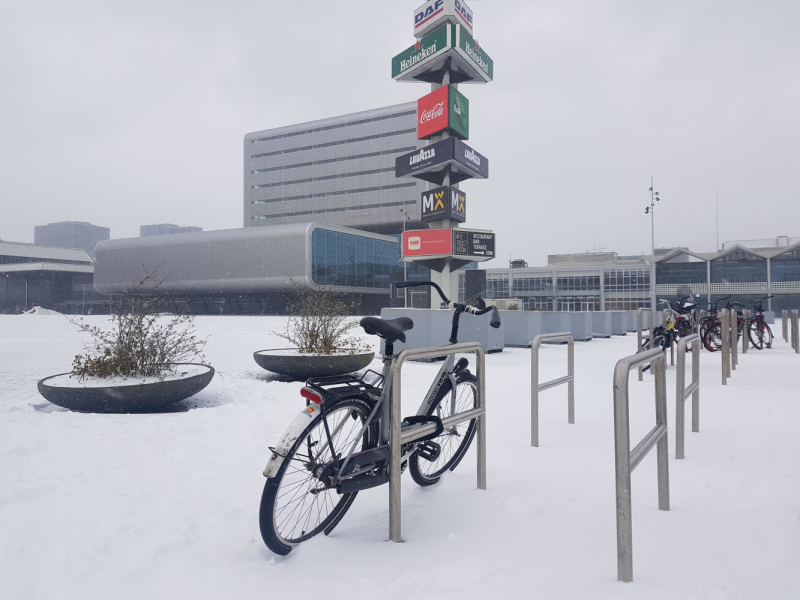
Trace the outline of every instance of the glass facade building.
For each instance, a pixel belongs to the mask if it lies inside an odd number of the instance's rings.
[[[339,285],[364,288],[389,289],[392,274],[402,275],[403,268],[399,262],[399,244],[385,240],[320,228],[315,228],[312,233],[312,272],[313,282],[318,285]]]

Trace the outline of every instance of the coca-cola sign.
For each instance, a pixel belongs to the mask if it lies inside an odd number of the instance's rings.
[[[469,133],[469,103],[466,97],[453,87],[454,86],[444,86],[418,100],[418,139],[427,139],[448,129],[456,137],[463,139],[468,139]]]
[[[449,86],[442,86],[442,87],[419,99],[418,102],[418,139],[426,139],[448,128],[449,98],[448,90]]]

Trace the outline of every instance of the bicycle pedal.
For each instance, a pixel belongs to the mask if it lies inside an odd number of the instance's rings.
[[[429,440],[420,443],[417,450],[417,454],[421,457],[431,462],[435,461],[439,456],[441,452],[441,445]]]

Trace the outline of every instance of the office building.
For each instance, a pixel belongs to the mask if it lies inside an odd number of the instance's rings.
[[[93,308],[98,312],[106,312],[107,306],[93,288],[93,267],[91,259],[85,250],[5,241],[0,241],[0,313],[18,313],[36,306],[72,314]]]
[[[548,256],[548,266],[495,269],[487,269],[484,273],[459,273],[459,296],[463,302],[479,296],[489,299],[515,298],[522,300],[525,309],[568,311],[629,310],[650,307],[650,256],[618,256],[615,252]],[[658,299],[676,300],[678,287],[689,286],[699,305],[705,308],[725,297],[724,304],[737,302],[750,307],[755,300],[766,299],[763,308],[776,311],[800,307],[800,238],[779,237],[771,240],[754,240],[743,242],[726,242],[721,252],[699,253],[686,248],[656,249],[656,295]],[[470,282],[471,277],[485,278],[478,283]]]
[[[34,235],[34,244],[66,248],[81,248],[93,258],[95,245],[99,242],[110,238],[110,228],[96,226],[87,222],[65,221],[66,222],[51,223],[41,226],[35,226]]]
[[[140,226],[140,237],[186,233],[200,232],[204,230],[200,227],[188,226],[181,226],[174,224],[165,223],[163,224],[144,225]]]
[[[417,102],[403,104],[246,134],[244,141],[244,227],[263,226],[316,221],[381,233],[396,233],[402,230],[404,219],[408,227],[421,226],[420,196],[426,184],[416,180],[395,178],[395,160],[397,156],[425,146],[426,142],[417,139]]]
[[[390,283],[402,279],[403,269],[399,262],[399,244],[396,238],[322,223],[307,222],[272,226],[109,240],[98,244],[95,271],[95,287],[100,294],[123,295],[149,274],[155,275],[141,290],[167,294],[196,314],[285,314],[287,304],[300,290],[325,289],[343,294],[353,302],[355,312],[372,315],[390,303]]]

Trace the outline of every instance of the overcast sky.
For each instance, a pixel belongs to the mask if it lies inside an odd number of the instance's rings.
[[[800,1],[671,1],[467,0],[475,13],[475,37],[495,62],[495,83],[460,87],[471,101],[471,145],[490,159],[490,180],[464,183],[470,201],[467,226],[497,231],[499,258],[486,266],[505,266],[509,253],[540,266],[549,254],[604,249],[622,254],[650,252],[650,220],[646,215],[651,175],[662,197],[656,215],[656,246],[689,246],[699,251],[715,250],[715,193],[719,185],[721,240],[800,235]],[[214,229],[242,227],[242,140],[244,133],[414,100],[426,93],[426,84],[398,84],[390,79],[390,58],[412,44],[412,11],[422,0],[169,2],[165,0],[48,2],[4,0],[0,12],[0,239],[32,242],[34,225],[63,220],[79,220],[110,227],[112,238],[137,236],[140,224],[168,222]]]

